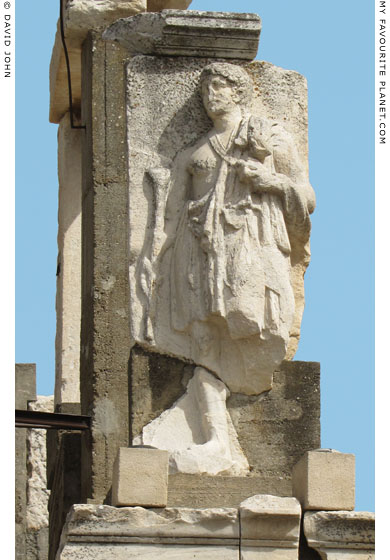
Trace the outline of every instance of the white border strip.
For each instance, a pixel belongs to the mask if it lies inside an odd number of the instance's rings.
[[[376,366],[376,425],[378,429],[384,421],[386,427],[381,435],[377,430],[376,441],[376,476],[377,550],[387,550],[387,522],[388,486],[386,482],[388,459],[385,455],[388,444],[389,381],[390,377],[389,359],[390,341],[389,308],[390,280],[390,199],[389,195],[390,181],[390,0],[375,0],[375,141],[375,235],[376,239],[375,290],[376,297],[375,314],[375,323],[376,335],[375,344]]]
[[[0,200],[1,272],[0,306],[1,312],[1,358],[2,368],[0,392],[3,397],[1,409],[2,435],[3,445],[7,455],[6,469],[10,469],[10,474],[13,478],[14,468],[14,404],[15,320],[14,311],[15,289],[15,239],[14,235],[15,221],[15,205],[14,201],[15,185],[15,0],[0,0],[1,33],[0,38],[0,119],[1,138],[0,161],[1,179]],[[14,518],[12,514],[14,506],[14,492],[13,485],[7,484],[5,488],[6,515],[2,516],[1,523],[5,534],[10,535],[14,534]],[[10,553],[12,553],[12,539],[10,539]]]

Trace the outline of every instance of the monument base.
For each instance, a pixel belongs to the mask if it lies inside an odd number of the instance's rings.
[[[237,477],[235,476],[215,476],[195,475],[183,474],[179,473],[168,476],[168,507],[194,507],[199,508],[222,507],[238,507],[241,502],[251,496],[258,494],[268,494],[286,497],[292,496],[292,487],[291,480],[285,479],[281,481],[279,477],[269,478],[262,478],[258,476]]]
[[[84,505],[77,505],[73,507],[63,531],[60,549],[57,555],[57,560],[69,560],[92,557],[96,560],[127,560],[131,558],[155,558],[188,560],[249,560],[253,558],[267,558],[293,560],[298,559],[298,551],[301,510],[298,500],[291,498],[281,498],[263,495],[244,500],[238,508],[165,508],[146,509],[138,507],[114,508],[110,506]]]
[[[127,560],[134,558],[173,560],[311,560],[321,558],[332,560],[374,560],[374,515],[366,512],[310,512],[304,514],[304,535],[301,531],[301,508],[296,498],[283,498],[267,495],[257,495],[246,500],[235,508],[161,508],[147,509],[140,507],[117,508],[100,505],[74,505],[68,517],[62,535],[60,548],[57,554],[57,560],[75,560],[81,558],[93,558],[97,560]]]
[[[307,451],[320,448],[320,364],[316,362],[290,361],[285,360],[273,374],[273,389],[255,397],[232,392],[226,401],[226,406],[241,449],[249,464],[249,473],[237,482],[248,490],[242,492],[231,502],[220,502],[214,489],[214,479],[202,473],[199,485],[197,475],[170,476],[169,503],[175,506],[186,506],[207,507],[211,504],[235,506],[248,496],[261,493],[282,496],[292,496],[291,479],[293,467]],[[193,375],[195,366],[175,358],[148,351],[137,345],[131,349],[129,367],[130,421],[132,441],[139,444],[138,437],[146,426],[175,406],[185,392],[188,381]],[[217,475],[229,485],[230,478],[235,479],[236,472],[229,476]],[[232,493],[236,492],[238,486],[232,481]],[[187,498],[180,495],[187,490],[191,495]],[[202,494],[207,502],[198,501]],[[207,495],[210,491],[213,495],[212,501]],[[145,440],[148,445],[160,446]],[[230,494],[225,488],[221,494]],[[226,488],[224,483],[215,481],[216,485],[222,484]],[[177,490],[178,497],[173,496]]]

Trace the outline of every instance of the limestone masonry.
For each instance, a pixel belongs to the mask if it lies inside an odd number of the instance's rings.
[[[65,39],[69,48],[75,123],[86,128],[71,129],[64,52],[57,32],[50,71],[50,121],[59,123],[59,211],[55,411],[91,416],[91,429],[82,433],[56,432],[48,437],[48,485],[50,489],[49,560],[146,558],[218,560],[374,559],[373,514],[354,510],[355,456],[320,448],[320,364],[294,361],[305,303],[304,276],[310,261],[311,218],[316,202],[308,171],[307,81],[298,73],[256,59],[262,24],[257,14],[186,10],[189,0],[72,0],[64,4]]]

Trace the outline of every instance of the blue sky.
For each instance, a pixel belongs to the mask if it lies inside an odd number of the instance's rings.
[[[374,164],[373,78],[374,10],[370,2],[329,0],[325,2],[280,0],[276,3],[242,0],[239,4],[230,0],[194,0],[190,8],[204,10],[254,12],[260,15],[263,23],[258,58],[301,73],[307,78],[309,94],[309,148],[310,178],[317,195],[317,208],[312,219],[312,260],[306,276],[306,303],[300,344],[296,359],[321,362],[322,422],[322,446],[356,454],[356,509],[374,511]],[[39,6],[31,2],[17,2],[16,81],[16,362],[37,362],[38,390],[39,394],[52,394],[54,389],[55,302],[57,213],[57,126],[48,122],[49,100],[49,64],[58,15],[58,2],[46,0]]]

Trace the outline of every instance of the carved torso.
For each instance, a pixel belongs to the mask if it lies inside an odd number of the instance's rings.
[[[208,136],[201,143],[199,147],[195,150],[190,159],[187,169],[192,178],[190,194],[190,200],[198,200],[208,193],[210,189],[214,186],[216,181],[221,162],[212,149],[209,143]]]

